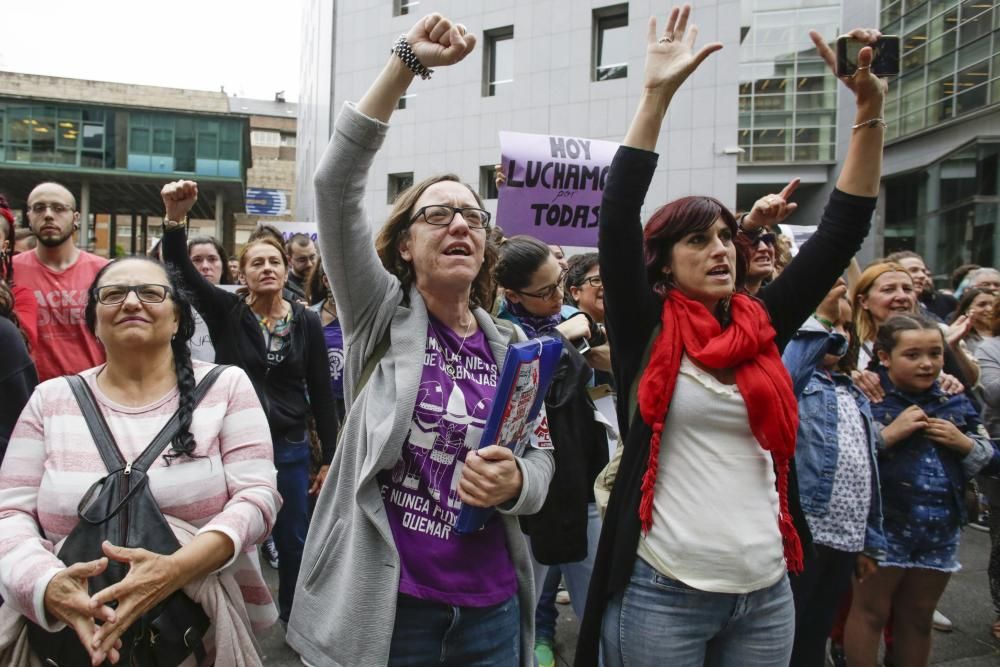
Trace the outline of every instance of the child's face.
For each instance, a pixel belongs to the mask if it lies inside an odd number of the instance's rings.
[[[850,334],[846,327],[852,321],[852,309],[849,301],[842,298],[839,303],[840,308],[839,313],[839,317],[834,321],[833,332],[841,334],[847,338],[847,343],[850,344],[851,340]],[[827,369],[832,369],[839,361],[843,355],[833,354],[828,353],[824,357],[822,363],[823,367]]]
[[[896,344],[889,355],[883,350],[879,350],[880,361],[888,370],[889,377],[896,386],[904,391],[921,392],[930,388],[942,370],[944,363],[944,346],[941,332],[937,330],[911,330],[899,332],[896,337]]]

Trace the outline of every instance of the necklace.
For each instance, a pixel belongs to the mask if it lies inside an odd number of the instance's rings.
[[[465,334],[462,338],[460,346],[455,355],[456,359],[461,363],[461,353],[464,348],[464,345],[471,332],[475,320],[474,317],[465,328]],[[445,364],[445,369],[449,377],[454,381],[456,378],[457,370],[450,362],[447,354],[442,354]],[[442,347],[442,352],[445,353],[444,346]]]

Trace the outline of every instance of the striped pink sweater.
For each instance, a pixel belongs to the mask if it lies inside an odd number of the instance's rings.
[[[200,458],[179,457],[167,467],[161,455],[149,470],[149,486],[163,513],[182,519],[202,531],[219,531],[230,537],[236,546],[235,557],[223,567],[233,567],[255,631],[270,626],[277,618],[276,608],[261,574],[255,547],[270,531],[280,505],[268,425],[263,410],[246,374],[235,366],[223,372],[194,413],[191,428]],[[0,593],[7,602],[30,619],[52,630],[60,626],[46,624],[42,598],[49,581],[64,565],[54,554],[54,545],[68,535],[78,521],[77,504],[87,489],[107,472],[67,382],[60,377],[39,384],[16,424],[0,473]],[[176,389],[149,405],[133,408],[111,402],[96,386],[96,376],[101,366],[83,372],[126,460],[134,460],[176,410],[179,401]],[[200,380],[213,365],[194,361],[195,377]]]

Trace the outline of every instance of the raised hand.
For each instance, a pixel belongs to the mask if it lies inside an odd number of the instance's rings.
[[[476,44],[476,36],[468,32],[464,25],[453,22],[436,12],[420,19],[408,32],[407,39],[413,52],[424,66],[429,68],[452,65],[461,61],[473,50]]]
[[[696,52],[694,50],[698,32],[697,26],[689,21],[691,6],[687,4],[680,8],[675,7],[671,10],[662,35],[658,34],[656,17],[650,17],[648,24],[647,39],[647,49],[644,80],[644,86],[647,90],[665,92],[671,96],[710,54],[721,49],[723,44],[717,42],[709,43]]]
[[[800,178],[795,178],[777,194],[766,195],[755,202],[751,210],[743,220],[743,228],[748,231],[780,224],[797,209],[798,204],[788,201],[800,183]]]
[[[181,180],[165,184],[161,190],[161,198],[164,204],[166,218],[174,222],[181,222],[194,205],[198,197],[198,187],[196,182],[188,180]]]
[[[107,567],[109,561],[105,557],[94,561],[79,563],[70,566],[55,575],[50,581],[44,593],[44,606],[47,613],[73,629],[90,656],[93,665],[100,665],[107,659],[113,664],[118,662],[119,657],[120,641],[111,643],[107,650],[98,649],[93,644],[98,627],[94,619],[112,623],[116,618],[115,612],[106,606],[91,607],[88,586],[88,578],[101,574]]]
[[[507,178],[502,164],[495,164],[494,169],[495,185],[498,190],[505,185]]]
[[[945,337],[948,345],[953,347],[958,345],[963,338],[972,330],[972,321],[968,315],[962,315],[955,319],[948,327]]]
[[[838,278],[837,282],[816,309],[816,315],[825,319],[831,322],[837,322],[840,318],[840,304],[845,298],[847,291],[847,287],[846,283],[842,278]]]
[[[876,115],[880,115],[883,101],[887,88],[887,81],[872,74],[870,68],[873,56],[873,50],[869,45],[860,50],[858,57],[858,68],[854,75],[840,78],[845,86],[855,94],[857,107],[877,109]],[[836,56],[821,34],[814,30],[810,30],[809,34],[819,54],[831,70],[836,76]],[[857,28],[848,33],[849,36],[865,44],[874,44],[882,35],[878,29],[865,29]]]

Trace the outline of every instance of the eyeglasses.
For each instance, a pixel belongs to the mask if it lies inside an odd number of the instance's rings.
[[[563,287],[563,283],[566,275],[566,270],[562,270],[559,276],[558,282],[551,285],[547,286],[536,292],[531,292],[514,290],[519,294],[544,300],[549,300],[555,295],[557,291],[562,291]]]
[[[473,207],[455,207],[447,205],[429,205],[419,209],[410,220],[411,224],[421,218],[429,224],[437,226],[448,226],[452,221],[456,213],[460,214],[468,226],[472,229],[487,229],[492,216],[488,211]]]
[[[71,207],[61,203],[48,203],[38,202],[31,205],[29,209],[33,214],[42,215],[50,208],[53,214],[59,215],[73,210]]]
[[[135,285],[113,284],[99,287],[96,293],[97,298],[100,303],[106,305],[115,305],[123,303],[127,299],[129,292],[135,292],[140,302],[147,303],[162,303],[168,295],[172,295],[171,287],[160,284],[139,284]]]
[[[588,284],[596,288],[603,288],[603,282],[601,276],[591,276],[584,278],[581,282],[581,288],[584,284]]]

